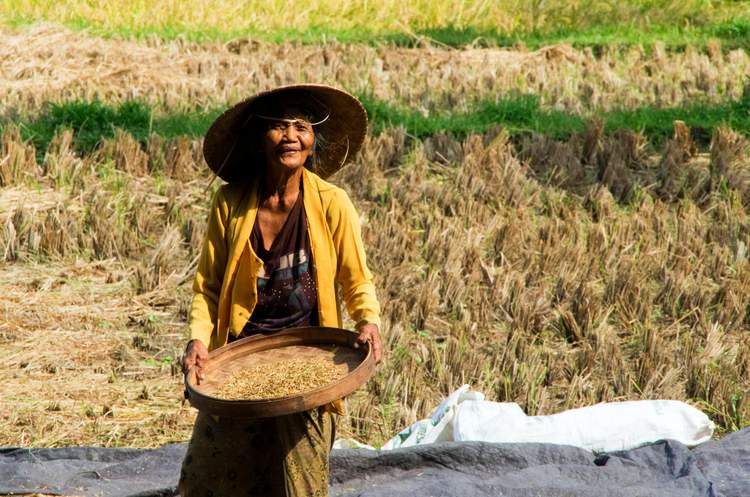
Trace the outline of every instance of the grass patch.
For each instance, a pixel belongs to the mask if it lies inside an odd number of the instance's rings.
[[[750,96],[746,94],[739,100],[709,105],[696,104],[673,108],[665,108],[661,109],[649,107],[614,111],[604,114],[605,128],[609,130],[622,129],[640,130],[652,141],[659,141],[673,134],[673,122],[677,120],[683,121],[692,129],[698,141],[707,144],[712,131],[721,126],[726,126],[746,135],[750,134]]]
[[[97,100],[91,101],[79,101],[59,103],[50,103],[36,118],[20,123],[23,137],[32,141],[40,153],[46,149],[57,132],[62,129],[73,129],[75,133],[74,146],[79,153],[91,153],[104,139],[113,137],[117,128],[128,131],[137,140],[144,144],[150,134],[155,133],[165,137],[188,136],[200,136],[204,134],[213,120],[220,114],[220,109],[203,112],[183,112],[158,115],[149,104],[137,101],[127,101],[115,107]]]
[[[167,41],[181,39],[196,43],[225,42],[245,37],[273,43],[292,42],[315,45],[334,41],[347,44],[390,45],[410,48],[420,46],[426,42],[453,48],[474,47],[508,47],[523,46],[533,50],[553,44],[567,43],[577,48],[591,47],[597,49],[609,46],[625,48],[633,46],[653,47],[657,42],[663,44],[667,50],[680,51],[690,47],[703,49],[711,42],[719,42],[724,50],[739,49],[750,49],[750,18],[740,18],[707,26],[653,26],[646,28],[629,25],[603,25],[582,29],[565,27],[544,31],[501,31],[472,27],[445,26],[430,28],[409,28],[403,31],[374,31],[366,27],[346,28],[337,29],[323,26],[312,26],[304,30],[292,29],[261,30],[252,28],[226,30],[212,26],[192,27],[170,24],[155,26],[144,25],[105,27],[84,19],[77,19],[61,22],[63,26],[76,31],[83,31],[106,38],[118,38],[144,40],[154,38]],[[15,28],[24,28],[36,24],[40,20],[30,17],[17,17],[6,20],[5,24]]]
[[[392,105],[368,95],[359,95],[369,115],[374,132],[378,135],[388,128],[403,127],[412,137],[421,138],[439,133],[447,133],[460,138],[472,133],[482,133],[493,127],[505,127],[512,136],[527,134],[542,134],[558,139],[564,139],[583,130],[587,121],[593,117],[601,118],[607,131],[626,129],[643,132],[652,143],[658,144],[673,133],[673,122],[680,119],[692,128],[698,141],[707,144],[713,131],[720,126],[727,126],[740,133],[750,135],[750,92],[740,99],[714,104],[695,103],[679,107],[668,108],[644,107],[604,112],[588,116],[541,107],[538,97],[531,95],[520,95],[492,101],[479,101],[470,111],[459,113],[447,112],[428,114],[412,109]],[[75,147],[81,154],[93,151],[103,138],[112,138],[117,127],[127,131],[144,144],[150,134],[155,133],[167,138],[182,136],[196,137],[204,135],[211,123],[224,109],[218,108],[189,112],[163,114],[145,103],[134,101],[125,102],[117,106],[111,106],[99,101],[73,101],[59,104],[49,104],[43,112],[36,117],[20,123],[25,138],[30,139],[39,150],[44,150],[60,128],[72,128],[75,132]]]
[[[396,107],[368,96],[360,96],[371,120],[376,134],[390,127],[404,127],[410,134],[420,138],[442,132],[463,136],[472,133],[481,133],[493,126],[504,126],[513,134],[536,132],[560,138],[582,130],[586,120],[580,115],[541,108],[538,97],[531,95],[524,95],[491,101],[478,102],[475,107],[466,113],[445,113],[426,115],[418,111]]]
[[[631,109],[623,109],[584,115],[541,107],[538,97],[531,95],[511,97],[494,101],[479,101],[474,108],[465,113],[444,113],[427,115],[415,110],[395,107],[367,96],[360,96],[367,110],[376,133],[392,127],[404,127],[410,135],[421,138],[440,132],[453,134],[459,137],[472,133],[482,133],[495,126],[501,126],[507,129],[511,136],[534,133],[562,139],[584,130],[587,120],[597,117],[602,119],[606,131],[625,129],[643,132],[652,143],[658,144],[673,134],[673,123],[677,120],[683,121],[692,128],[699,143],[708,144],[712,131],[721,126],[727,126],[745,135],[750,135],[750,93],[746,93],[741,99],[717,103],[695,103],[678,107],[662,108],[647,106]]]
[[[187,136],[195,137],[204,135],[213,121],[226,109],[223,108],[214,108],[201,111],[172,113],[155,116],[153,120],[153,132],[166,137]]]
[[[724,50],[750,47],[750,18],[739,18],[705,26],[682,26],[668,25],[652,26],[645,28],[627,24],[606,24],[583,28],[565,27],[543,30],[500,32],[493,30],[482,30],[471,27],[459,28],[452,26],[414,30],[411,34],[393,33],[354,40],[374,44],[385,42],[401,46],[416,46],[424,39],[455,48],[470,46],[483,47],[512,47],[521,45],[533,50],[553,44],[567,43],[577,48],[601,48],[611,46],[623,47],[642,46],[651,47],[658,43],[663,44],[668,50],[679,51],[691,47],[702,49],[712,42],[719,42]]]
[[[750,135],[750,92],[739,99],[716,103],[693,103],[679,107],[661,108],[650,106],[601,112],[586,116],[542,107],[537,96],[527,95],[477,103],[474,108],[465,113],[444,113],[427,115],[415,110],[398,108],[366,96],[361,96],[376,133],[391,127],[403,126],[410,134],[420,138],[441,132],[462,136],[472,133],[481,133],[494,126],[503,126],[513,135],[536,133],[561,139],[582,131],[589,119],[596,117],[601,118],[607,131],[625,129],[643,132],[650,141],[657,144],[673,134],[673,121],[681,120],[693,129],[699,142],[707,144],[713,130],[721,126],[727,126],[743,134]]]
[[[22,124],[22,128],[27,138],[32,140],[38,149],[45,149],[58,130],[62,128],[72,128],[75,132],[76,146],[79,152],[90,152],[98,145],[102,138],[113,137],[115,128],[121,128],[130,132],[137,139],[141,140],[146,138],[151,130],[151,122],[152,112],[148,105],[134,101],[126,102],[116,107],[110,106],[100,101],[72,101],[61,104],[50,104],[37,118],[30,122]]]
[[[567,41],[575,46],[646,45],[661,42],[673,49],[704,45],[712,39],[718,39],[727,48],[747,47],[750,30],[750,7],[746,2],[693,0],[679,2],[671,0],[638,0],[630,2],[595,1],[575,2],[560,0],[525,2],[506,0],[495,2],[466,1],[462,2],[417,0],[406,7],[393,0],[379,0],[356,4],[344,0],[310,1],[303,16],[280,0],[265,2],[250,0],[239,6],[235,3],[220,1],[190,0],[180,3],[111,1],[40,1],[0,0],[0,22],[13,27],[27,26],[41,21],[61,24],[75,30],[85,30],[97,35],[132,38],[186,39],[194,42],[226,41],[239,37],[251,37],[273,42],[296,41],[303,43],[324,43],[334,40],[347,43],[390,43],[401,46],[412,46],[426,39],[452,47],[472,45],[509,46],[521,43],[530,48]]]

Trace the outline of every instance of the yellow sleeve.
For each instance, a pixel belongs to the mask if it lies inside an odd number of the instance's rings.
[[[228,250],[226,236],[226,225],[229,211],[221,188],[215,195],[210,209],[204,241],[199,260],[193,285],[194,295],[190,315],[190,338],[200,340],[209,348],[212,334],[216,332],[218,304],[226,266]]]
[[[370,323],[380,326],[380,308],[372,279],[372,275],[367,266],[358,213],[345,191],[337,188],[337,193],[328,209],[328,220],[337,256],[337,265],[336,280],[342,287],[344,301],[349,315],[358,325]]]

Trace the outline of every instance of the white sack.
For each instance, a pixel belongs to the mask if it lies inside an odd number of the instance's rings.
[[[469,390],[469,385],[464,385],[441,402],[433,411],[430,418],[418,421],[400,432],[389,440],[380,449],[385,450],[444,441],[454,441],[453,426],[454,413],[456,406],[464,402],[469,401],[484,402],[484,395],[479,392],[473,392]]]
[[[664,439],[674,439],[690,447],[709,441],[715,426],[705,414],[683,402],[668,400],[650,400],[604,403],[545,416],[527,416],[517,404],[485,401],[482,393],[470,391],[469,385],[464,385],[449,396],[434,410],[430,418],[416,422],[386,442],[380,449],[385,450],[444,441],[479,441],[505,443],[549,443],[575,446],[592,451],[607,451],[626,450]],[[336,440],[333,448],[373,448],[352,440]]]
[[[603,403],[546,416],[526,416],[516,403],[506,403],[467,401],[457,406],[453,420],[454,439],[458,441],[515,442],[537,442],[576,446],[587,450],[605,452],[629,449],[664,439],[674,439],[690,447],[709,441],[715,426],[706,415],[697,409],[683,402],[670,400],[644,400],[638,401]]]

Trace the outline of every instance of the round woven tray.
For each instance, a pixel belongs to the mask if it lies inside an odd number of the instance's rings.
[[[322,327],[306,327],[289,329],[270,335],[258,335],[242,339],[210,352],[203,381],[197,386],[195,373],[192,367],[185,376],[185,394],[191,404],[199,410],[220,416],[253,418],[272,417],[308,410],[328,403],[352,393],[372,377],[375,369],[374,359],[368,346],[352,347],[358,334],[343,329]],[[284,360],[321,357],[334,363],[340,368],[343,375],[340,379],[323,387],[296,395],[262,400],[225,400],[215,396],[222,384],[237,370]]]

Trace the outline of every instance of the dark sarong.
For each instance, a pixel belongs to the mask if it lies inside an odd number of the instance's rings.
[[[181,497],[328,497],[329,454],[335,437],[335,415],[320,408],[310,411],[272,418],[254,420],[237,418],[220,418],[202,413],[198,415],[186,456],[183,462],[178,489]]]

